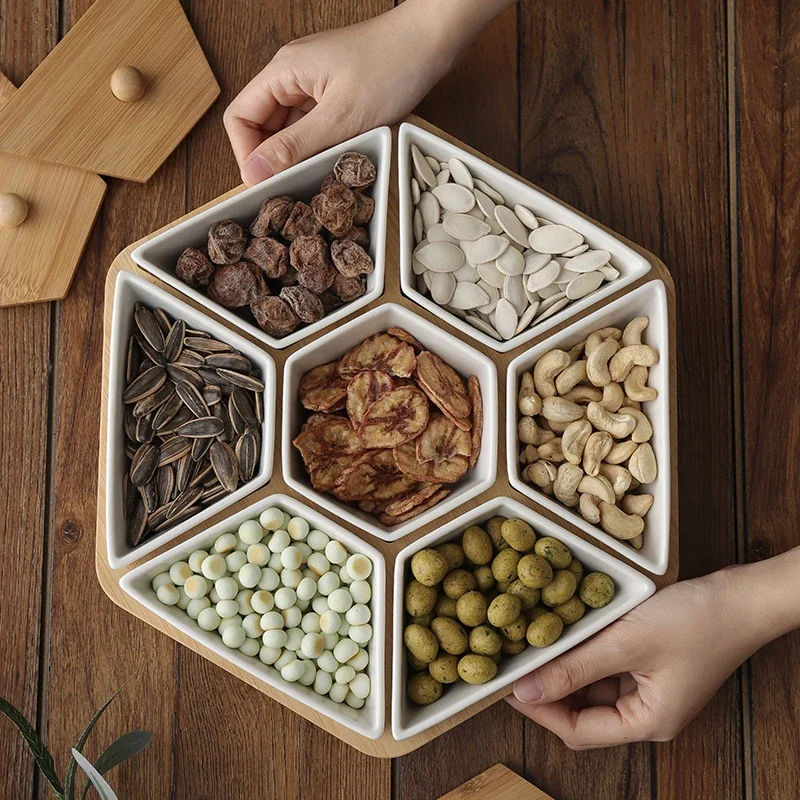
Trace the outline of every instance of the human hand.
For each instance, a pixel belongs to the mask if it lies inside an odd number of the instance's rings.
[[[446,0],[408,0],[390,11],[362,23],[305,37],[283,46],[268,65],[251,80],[225,111],[224,124],[245,183],[253,185],[295,164],[313,154],[371,128],[393,122],[411,111],[450,67],[471,38],[512,0]]]
[[[667,741],[675,737],[712,697],[727,677],[759,647],[799,623],[771,613],[761,602],[767,586],[765,572],[769,561],[763,564],[733,568],[665,588],[588,641],[516,682],[508,702],[528,717],[558,735],[570,749],[580,750],[617,745],[638,741]]]

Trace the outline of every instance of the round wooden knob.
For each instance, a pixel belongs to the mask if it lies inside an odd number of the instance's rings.
[[[19,226],[26,219],[28,212],[28,205],[25,199],[16,193],[0,193],[0,226],[7,228],[11,228]]]
[[[130,66],[123,66],[116,69],[112,74],[110,84],[113,95],[122,102],[133,102],[141,98],[144,93],[146,87],[144,77],[140,71],[134,67]]]

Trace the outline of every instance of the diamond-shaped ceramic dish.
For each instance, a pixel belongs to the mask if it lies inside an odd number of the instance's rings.
[[[378,201],[375,225],[386,230],[385,283],[358,308],[349,305],[343,318],[326,317],[318,330],[303,329],[292,341],[268,342],[264,336],[219,313],[205,297],[188,292],[164,271],[142,272],[130,254],[157,256],[165,258],[200,240],[211,221],[229,215],[229,209],[240,208],[243,219],[255,212],[261,197],[282,191],[268,186],[232,192],[176,222],[171,238],[157,233],[123,251],[111,267],[107,284],[106,337],[110,337],[116,275],[133,273],[181,298],[200,313],[210,310],[226,329],[240,331],[259,348],[268,343],[277,369],[277,404],[274,446],[281,452],[269,483],[210,519],[157,545],[160,549],[141,558],[134,574],[129,564],[115,570],[106,548],[112,529],[106,525],[106,507],[115,501],[105,493],[108,448],[118,424],[103,407],[98,508],[97,566],[101,584],[114,602],[297,713],[364,752],[380,757],[398,756],[415,749],[496,701],[510,690],[510,681],[598,630],[661,586],[674,582],[677,576],[677,538],[674,319],[674,292],[668,271],[655,256],[620,238],[420,119],[394,133],[400,175],[405,174],[409,140],[419,141],[435,156],[457,153],[480,177],[502,179],[509,199],[523,199],[551,219],[562,219],[585,233],[593,243],[628,254],[630,267],[607,294],[597,294],[579,309],[577,303],[533,331],[520,335],[500,348],[446,312],[402,290],[401,265],[407,257],[408,232],[403,227],[405,197],[394,178],[382,211]],[[385,612],[383,684],[384,719],[371,715],[356,727],[297,696],[273,675],[262,674],[253,664],[241,664],[155,606],[144,577],[167,561],[167,547],[181,553],[193,536],[200,542],[214,524],[231,525],[246,506],[280,494],[349,532],[355,542],[375,548],[383,557],[388,580],[383,601]],[[402,526],[392,528],[313,490],[291,441],[301,425],[302,412],[296,398],[298,379],[307,369],[334,359],[368,336],[395,324],[405,328],[464,375],[477,374],[480,380],[486,409],[481,459],[444,502]],[[428,708],[411,708],[404,699],[404,656],[388,650],[400,635],[402,579],[408,556],[426,543],[455,537],[469,521],[482,521],[494,513],[513,513],[530,520],[534,527],[562,539],[588,564],[613,574],[620,593],[612,605],[585,618],[552,647],[505,660],[495,681],[483,687],[451,686],[445,697]],[[657,429],[654,444],[661,465],[644,548],[637,553],[520,483],[516,472],[517,442],[509,431],[516,431],[515,374],[541,352],[579,335],[585,327],[644,313],[652,318],[645,338],[659,348],[662,362],[651,374],[661,397],[648,410]],[[316,163],[332,164],[333,153],[357,147],[352,141],[296,167],[291,180],[310,188],[320,177]],[[390,147],[380,131],[364,134],[363,142],[380,142],[381,154]],[[111,391],[110,346],[106,346],[104,387]],[[388,178],[388,161],[380,160],[379,184]]]

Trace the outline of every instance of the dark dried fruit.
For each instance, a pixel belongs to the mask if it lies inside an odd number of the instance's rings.
[[[341,154],[334,165],[334,174],[337,179],[350,188],[362,190],[371,185],[376,180],[376,169],[374,165],[366,155],[351,151]]]
[[[266,283],[266,279],[262,270],[254,264],[251,264],[247,262],[242,262],[247,264],[255,280],[254,288],[251,294],[250,302],[271,294],[270,290]]]
[[[208,287],[208,295],[213,300],[226,308],[237,308],[245,306],[262,296],[263,292],[259,293],[259,287],[256,276],[249,265],[245,262],[237,262],[218,268],[215,272]]]
[[[289,251],[286,245],[273,238],[254,238],[250,242],[244,252],[244,258],[261,269],[268,279],[279,279],[285,275],[289,264]]]
[[[281,299],[285,300],[302,322],[309,323],[314,323],[323,317],[325,313],[325,309],[322,302],[319,297],[303,286],[289,286],[282,289],[280,293]]]
[[[294,205],[293,197],[286,195],[266,199],[262,204],[257,216],[250,226],[250,233],[255,237],[264,237],[280,233],[287,221]]]
[[[178,259],[175,270],[175,276],[192,288],[201,289],[206,287],[216,267],[204,251],[190,247],[185,249]]]
[[[329,289],[325,291],[318,296],[323,305],[326,314],[343,307],[343,302],[339,296]]]
[[[250,308],[260,328],[272,336],[281,337],[295,330],[300,320],[284,300],[274,296],[268,296],[251,304]]]
[[[331,245],[331,255],[334,265],[340,274],[348,278],[353,278],[363,275],[371,274],[374,270],[374,262],[368,253],[359,245],[351,240],[336,240]]]
[[[211,226],[208,235],[208,250],[209,256],[214,263],[221,265],[232,264],[240,260],[247,243],[247,236],[242,227],[232,220],[223,220]]]
[[[297,201],[294,206],[286,222],[281,231],[281,235],[290,242],[300,236],[307,236],[319,233],[323,224],[319,221],[311,207],[302,201]]]
[[[375,206],[375,201],[370,197],[365,195],[358,191],[354,191],[356,207],[353,223],[354,226],[367,224],[371,219],[374,214]]]
[[[332,171],[324,178],[320,186],[320,191],[324,191],[334,184],[341,183]]]
[[[349,278],[337,273],[332,284],[332,291],[345,303],[350,302],[362,296],[366,291],[366,284],[364,278],[360,277]]]
[[[346,186],[340,183],[335,183],[312,199],[312,208],[314,213],[323,226],[335,236],[341,235],[352,227],[356,211],[356,201],[354,193]]]
[[[352,240],[366,250],[369,246],[369,236],[365,228],[354,225],[352,228],[340,237],[337,237],[338,240]]]

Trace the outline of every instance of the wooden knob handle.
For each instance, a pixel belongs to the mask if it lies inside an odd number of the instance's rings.
[[[114,96],[121,101],[126,103],[133,102],[141,98],[144,93],[146,86],[144,77],[140,71],[134,67],[130,66],[121,66],[112,73],[110,84],[111,90]]]
[[[28,205],[25,199],[16,193],[0,193],[0,226],[7,228],[11,228],[16,227],[23,223],[28,214]]]

